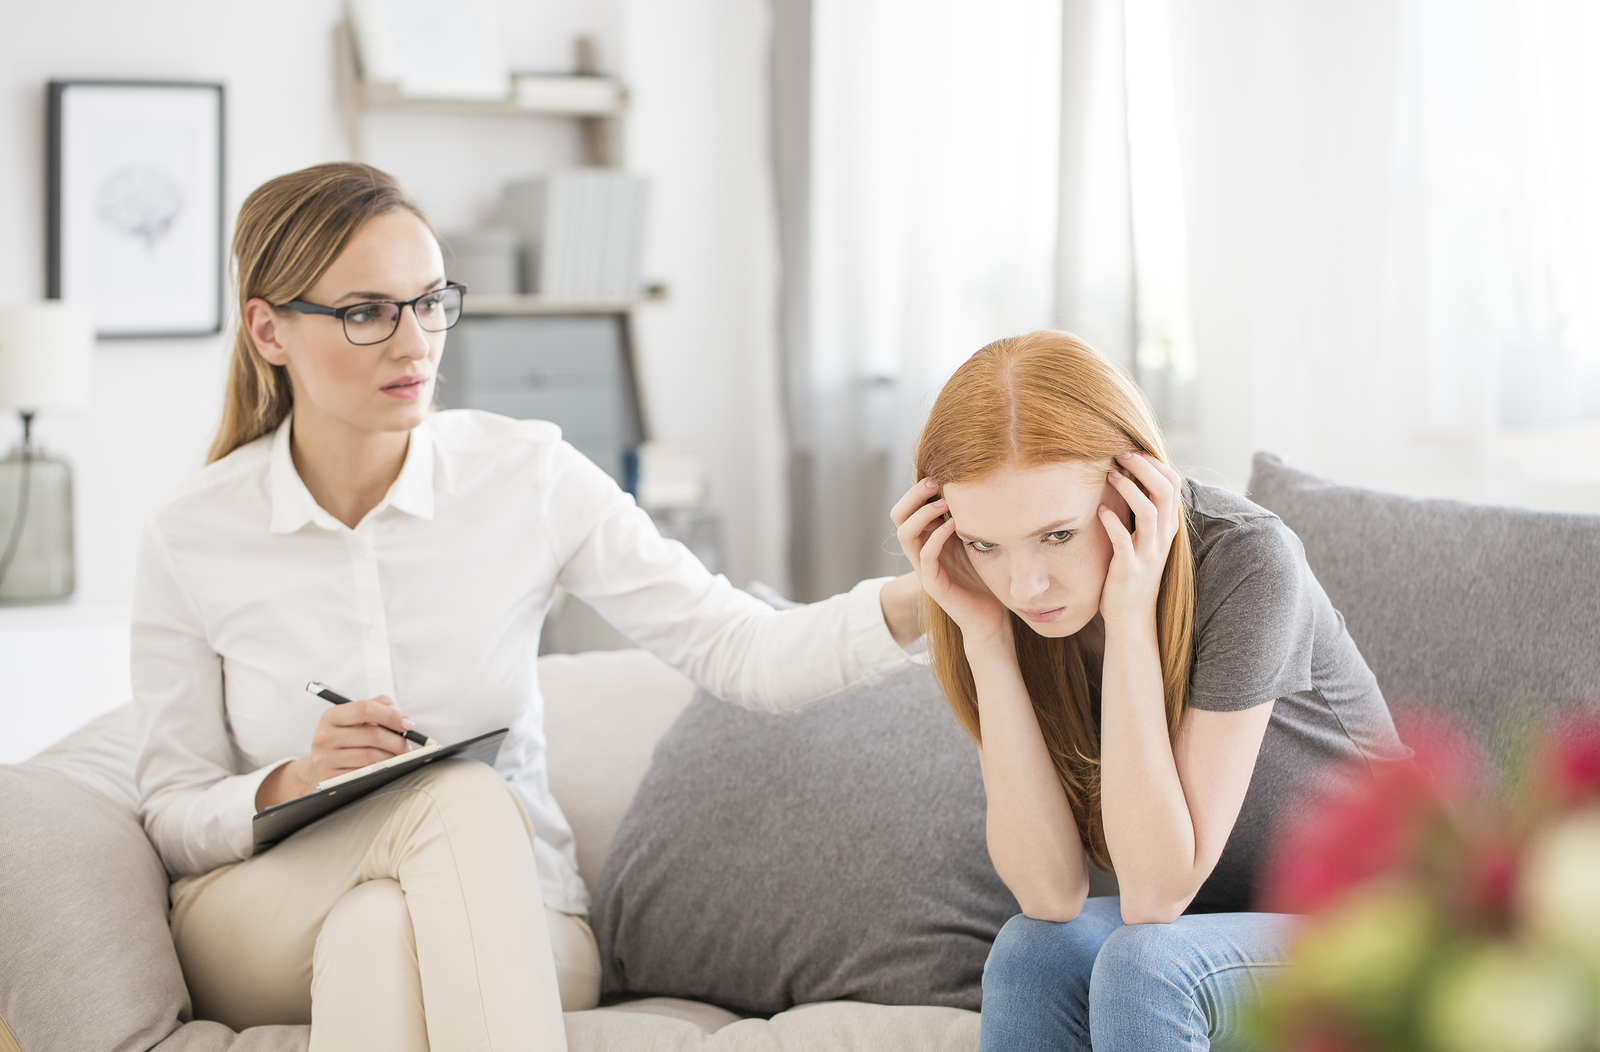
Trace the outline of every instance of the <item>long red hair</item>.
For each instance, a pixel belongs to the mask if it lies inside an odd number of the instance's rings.
[[[1159,427],[1144,395],[1125,373],[1078,337],[1061,331],[1042,330],[989,343],[963,364],[943,387],[923,428],[915,456],[917,476],[943,484],[979,481],[1010,465],[1024,467],[1068,461],[1110,465],[1115,455],[1132,450],[1169,463]],[[1013,612],[1012,625],[1020,669],[1046,743],[1090,858],[1103,869],[1111,869],[1102,819],[1098,720],[1078,639],[1039,636]],[[1187,519],[1180,501],[1181,522],[1166,563],[1155,612],[1169,735],[1175,739],[1187,701],[1194,617],[1194,566]],[[937,604],[926,598],[924,615],[933,669],[956,719],[975,741],[982,741],[974,678],[964,652],[961,630]]]

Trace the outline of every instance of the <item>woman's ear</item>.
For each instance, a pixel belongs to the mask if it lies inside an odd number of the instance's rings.
[[[288,354],[283,342],[282,320],[266,300],[258,297],[247,301],[244,308],[243,323],[258,353],[271,365],[282,366],[288,365]]]

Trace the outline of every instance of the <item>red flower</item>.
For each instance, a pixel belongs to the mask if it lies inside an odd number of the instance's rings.
[[[1416,753],[1413,761],[1388,764],[1372,772],[1361,764],[1347,770],[1342,782],[1356,788],[1311,802],[1281,831],[1267,862],[1260,908],[1276,912],[1309,913],[1336,901],[1348,890],[1376,876],[1412,867],[1423,847],[1424,833],[1444,821],[1453,805],[1469,797],[1476,787],[1478,766],[1470,740],[1455,724],[1438,717],[1414,717],[1401,723],[1402,737]],[[1499,888],[1499,876],[1490,883]]]
[[[1478,791],[1484,766],[1477,746],[1470,735],[1452,718],[1433,710],[1414,708],[1398,717],[1395,722],[1401,741],[1411,748],[1415,755],[1414,763],[1429,779],[1436,800],[1458,806],[1470,800]]]
[[[1295,1052],[1371,1052],[1372,1046],[1365,1042],[1358,1041],[1344,1034],[1324,1029],[1319,1029],[1303,1036],[1289,1047]]]
[[[1396,869],[1408,855],[1415,819],[1393,800],[1372,793],[1329,802],[1305,815],[1304,820],[1284,831],[1270,860],[1264,885],[1262,908],[1272,912],[1312,913],[1340,898],[1349,889],[1381,873]]]
[[[1569,807],[1576,807],[1592,799],[1600,798],[1600,711],[1591,710],[1570,715],[1552,727],[1544,753],[1543,774],[1551,784],[1560,803]]]
[[[1503,835],[1489,834],[1468,847],[1469,856],[1461,873],[1461,881],[1456,885],[1455,906],[1467,921],[1485,923],[1502,931],[1510,929],[1514,919],[1514,891],[1520,863],[1518,847]]]

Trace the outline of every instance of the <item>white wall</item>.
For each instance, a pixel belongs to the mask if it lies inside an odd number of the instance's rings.
[[[647,247],[646,272],[667,278],[671,304],[639,311],[637,331],[654,428],[664,439],[697,445],[708,457],[713,504],[722,512],[725,571],[737,585],[756,577],[788,593],[786,448],[779,396],[777,337],[778,249],[771,157],[769,58],[770,13],[768,0],[622,0],[622,71],[634,90],[635,108],[628,124],[627,162],[652,177],[651,236]]]
[[[573,40],[581,32],[597,37],[603,63],[631,78],[636,107],[627,132],[630,165],[655,180],[647,274],[668,282],[673,298],[641,313],[639,333],[648,400],[659,439],[698,444],[708,455],[714,503],[724,515],[726,567],[736,583],[755,576],[783,584],[780,434],[776,418],[773,232],[765,127],[766,5],[760,0],[692,0],[667,6],[620,0],[499,0],[499,15],[514,69],[571,69]],[[231,216],[247,192],[274,175],[351,154],[335,108],[332,31],[340,16],[339,0],[276,0],[272,2],[54,0],[47,4],[6,3],[0,43],[0,303],[40,298],[44,288],[44,84],[50,78],[111,77],[216,80],[227,85],[226,212]],[[224,336],[176,340],[104,341],[96,350],[93,410],[79,417],[45,416],[36,421],[37,435],[76,466],[80,603],[123,602],[130,595],[138,526],[152,503],[200,466],[216,420],[225,365]],[[501,181],[579,159],[576,129],[566,121],[368,117],[368,160],[397,174],[443,230],[471,224],[489,212]],[[0,421],[0,446],[14,442],[15,424]]]

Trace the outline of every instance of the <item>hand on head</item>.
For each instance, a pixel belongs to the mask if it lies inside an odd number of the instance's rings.
[[[969,644],[990,640],[1010,631],[1007,610],[977,576],[960,541],[948,544],[956,529],[935,481],[926,479],[913,485],[890,512],[901,548],[910,561],[924,591],[955,621]]]
[[[1173,468],[1149,456],[1135,451],[1118,455],[1118,467],[1107,474],[1109,483],[1126,502],[1134,520],[1132,533],[1114,510],[1102,503],[1097,513],[1113,548],[1100,600],[1100,615],[1108,622],[1135,619],[1153,624],[1155,607],[1171,546],[1181,522],[1182,478]]]
[[[1098,619],[1154,622],[1156,600],[1169,551],[1180,523],[1181,479],[1175,471],[1146,454],[1130,451],[1109,462],[1060,461],[1028,466],[1008,465],[978,480],[937,486],[929,479],[913,486],[891,511],[900,543],[924,589],[957,624],[968,649],[991,639],[1009,639],[1009,609],[1039,634],[1059,638],[1101,623]]]

